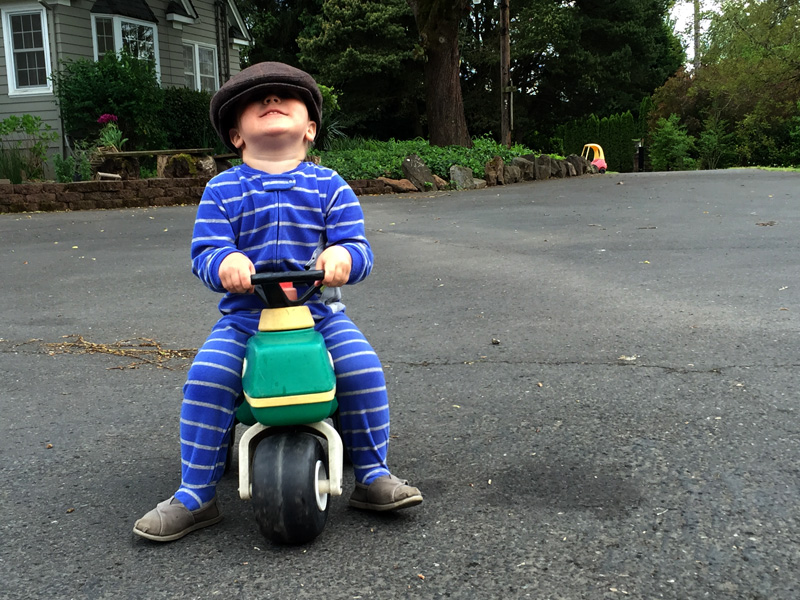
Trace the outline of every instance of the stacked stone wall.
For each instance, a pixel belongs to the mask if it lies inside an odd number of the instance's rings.
[[[117,209],[121,208],[197,204],[209,177],[177,179],[164,178],[120,181],[97,181],[66,183],[42,183],[0,184],[0,213],[11,213],[45,211],[71,211],[97,209]]]

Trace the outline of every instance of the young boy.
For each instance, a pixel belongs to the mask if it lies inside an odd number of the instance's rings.
[[[353,461],[356,485],[349,502],[352,507],[380,511],[409,507],[423,502],[419,490],[391,474],[385,462],[389,432],[388,398],[381,363],[365,338],[345,314],[339,287],[361,281],[372,271],[373,254],[365,236],[363,214],[355,194],[337,173],[305,161],[306,153],[320,127],[322,96],[314,80],[307,73],[281,63],[265,62],[246,68],[226,83],[211,100],[210,119],[225,145],[242,156],[243,164],[219,174],[208,183],[198,209],[191,248],[193,272],[213,291],[225,293],[218,306],[222,315],[193,362],[184,385],[180,424],[182,475],[180,489],[136,522],[133,533],[155,541],[174,541],[195,530],[221,521],[215,488],[224,471],[228,435],[241,389],[241,373],[246,341],[256,332],[262,305],[250,284],[250,275],[259,271],[294,271],[312,268],[324,271],[324,292],[308,304],[334,361],[343,440]]]

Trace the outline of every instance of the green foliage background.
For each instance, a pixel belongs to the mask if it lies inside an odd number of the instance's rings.
[[[457,164],[472,169],[476,177],[483,177],[485,164],[495,156],[500,156],[506,162],[510,162],[513,157],[531,154],[531,150],[521,145],[515,145],[511,148],[501,145],[487,137],[473,138],[473,146],[470,150],[462,146],[451,146],[443,147],[431,146],[426,140],[420,139],[405,141],[390,140],[383,142],[372,140],[356,140],[341,144],[338,149],[318,153],[324,165],[335,170],[346,179],[362,179],[383,176],[395,179],[403,178],[402,165],[404,158],[412,154],[419,155],[432,172],[445,179],[449,179],[449,170],[452,165]]]
[[[515,90],[515,140],[536,151],[580,153],[584,143],[595,142],[604,147],[610,170],[627,171],[633,168],[634,139],[644,139],[653,165],[677,164],[662,140],[675,135],[690,142],[680,163],[708,168],[733,165],[775,165],[800,163],[800,37],[795,24],[800,21],[800,5],[794,0],[727,0],[711,19],[703,41],[702,65],[695,73],[681,70],[685,57],[668,19],[668,0],[614,0],[610,2],[542,0],[515,0],[511,5],[511,75]],[[418,153],[443,177],[455,161],[482,171],[482,161],[506,151],[495,143],[499,132],[499,9],[495,0],[473,1],[460,29],[461,77],[466,117],[477,146],[472,154],[454,146],[435,150],[421,142],[426,134],[424,75],[425,53],[407,0],[296,0],[239,0],[238,4],[257,42],[244,52],[244,65],[268,59],[288,62],[311,72],[334,102],[326,104],[320,147],[351,176],[399,175],[399,162],[389,157]],[[75,140],[95,140],[101,126],[95,120],[103,113],[116,114],[129,150],[171,147],[213,147],[223,149],[207,119],[209,94],[180,88],[160,89],[153,65],[122,54],[106,54],[100,61],[78,60],[61,64],[53,79],[59,106],[68,135]],[[358,141],[345,148],[340,142],[344,135]]]
[[[674,114],[687,133],[699,142],[692,156],[708,167],[718,157],[717,165],[800,165],[800,140],[792,135],[800,112],[800,33],[796,25],[800,20],[800,4],[795,0],[728,0],[719,6],[720,11],[709,14],[708,30],[702,41],[701,67],[695,72],[679,71],[653,93],[653,107],[649,115],[650,128],[655,131],[661,119],[668,119]]]

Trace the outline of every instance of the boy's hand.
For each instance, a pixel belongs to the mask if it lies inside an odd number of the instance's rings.
[[[237,293],[251,293],[255,290],[251,283],[250,276],[255,273],[255,267],[248,257],[239,252],[234,252],[226,257],[220,265],[219,271],[219,275],[222,285],[228,292]]]
[[[352,264],[352,258],[348,250],[340,246],[334,246],[327,247],[319,256],[315,266],[316,270],[322,270],[326,273],[321,285],[331,287],[338,287],[346,284],[349,280]]]

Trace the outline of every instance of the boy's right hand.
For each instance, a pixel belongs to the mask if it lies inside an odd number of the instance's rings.
[[[226,257],[220,265],[219,271],[219,275],[222,285],[228,292],[237,293],[251,293],[255,290],[251,283],[251,275],[255,273],[255,267],[248,257],[239,252],[234,252]]]

